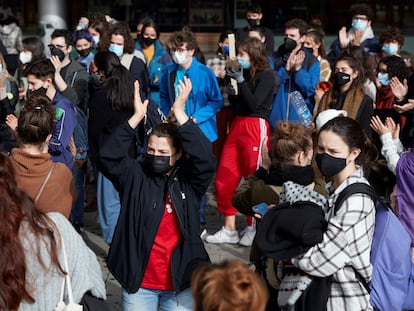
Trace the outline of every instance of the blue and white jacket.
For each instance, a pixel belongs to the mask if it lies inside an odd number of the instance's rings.
[[[222,96],[215,76],[212,70],[205,65],[199,62],[193,56],[191,65],[185,74],[190,80],[192,84],[192,90],[187,100],[185,107],[186,114],[196,120],[197,124],[205,136],[212,142],[218,138],[216,122],[216,114],[221,108],[223,104]],[[167,74],[163,76],[160,87],[161,111],[167,116],[175,100],[175,90],[174,86],[177,67],[176,63],[167,67]]]

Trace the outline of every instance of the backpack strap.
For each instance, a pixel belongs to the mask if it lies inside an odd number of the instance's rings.
[[[357,193],[369,195],[373,200],[375,202],[379,201],[384,203],[383,206],[386,207],[387,205],[383,200],[375,191],[371,186],[365,183],[353,183],[342,190],[338,196],[335,202],[334,207],[334,211],[333,215],[337,215],[336,214],[346,199],[352,195]]]
[[[360,193],[361,194],[367,194],[372,198],[374,202],[381,202],[380,206],[382,206],[388,210],[387,202],[386,204],[383,199],[379,196],[371,186],[365,183],[353,183],[345,188],[341,191],[336,200],[334,206],[334,211],[333,215],[335,215],[342,205],[347,198],[354,194]],[[370,286],[366,280],[355,268],[351,266],[355,273],[357,279],[364,287],[369,294],[371,291]],[[376,203],[375,207],[376,209],[378,205]]]

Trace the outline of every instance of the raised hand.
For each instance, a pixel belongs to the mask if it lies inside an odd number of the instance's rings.
[[[385,134],[391,132],[391,131],[382,121],[379,116],[373,116],[371,119],[370,127],[380,136]]]
[[[352,41],[352,45],[355,46],[360,46],[361,42],[364,32],[365,31],[356,30],[355,29],[353,39]]]
[[[53,54],[50,58],[50,60],[55,68],[56,74],[61,72],[62,66],[61,61],[60,61],[58,56],[54,55]]]
[[[393,108],[399,113],[404,113],[413,109],[414,109],[414,99],[408,99],[408,102],[406,104],[402,105],[393,105]]]
[[[349,40],[350,42],[347,32],[346,27],[342,27],[339,31],[338,35],[339,39],[340,47],[343,48],[347,48],[349,44]]]
[[[145,116],[147,112],[148,102],[146,99],[143,103],[140,94],[140,89],[139,82],[135,80],[134,85],[134,113],[130,119],[128,121],[129,124],[132,128],[136,128],[141,121]]]
[[[400,124],[395,124],[394,120],[390,117],[387,117],[385,121],[385,126],[391,131],[392,137],[393,139],[397,139],[399,138],[400,128]]]
[[[190,93],[191,93],[192,88],[192,84],[190,80],[187,76],[184,76],[183,80],[179,80],[178,91],[178,95],[175,100],[172,107],[172,110],[178,123],[181,125],[185,123],[188,119],[188,117],[184,110],[186,102]]]
[[[296,55],[295,70],[298,71],[300,70],[305,59],[305,53],[303,51],[299,51]]]
[[[146,115],[148,103],[148,100],[145,100],[143,104],[140,93],[140,86],[138,81],[135,81],[134,84],[134,113],[142,116],[143,117]]]
[[[408,91],[408,84],[406,79],[403,80],[403,83],[401,83],[399,79],[396,76],[391,78],[390,83],[391,90],[395,98],[399,99],[397,100],[403,100],[406,95]]]
[[[10,114],[6,116],[6,124],[14,131],[18,130],[17,129],[18,124],[18,120],[16,116],[12,114]]]

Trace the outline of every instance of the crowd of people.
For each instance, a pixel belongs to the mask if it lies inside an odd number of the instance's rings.
[[[0,244],[0,310],[51,310],[59,301],[62,282],[69,273],[76,304],[87,294],[105,300],[105,285],[96,257],[83,240],[86,176],[91,175],[96,184],[97,211],[104,241],[109,245],[107,268],[122,286],[122,310],[282,310],[281,285],[288,271],[295,269],[305,275],[329,279],[329,287],[318,301],[322,310],[374,310],[365,284],[372,276],[370,253],[375,223],[375,203],[369,195],[361,194],[349,196],[335,213],[333,208],[336,200],[347,186],[356,183],[371,184],[379,195],[390,201],[394,211],[412,239],[412,259],[414,263],[414,199],[410,194],[414,174],[411,149],[414,143],[414,78],[410,54],[403,51],[404,37],[400,28],[389,26],[377,37],[373,29],[373,9],[363,1],[350,6],[350,28],[342,27],[329,49],[325,48],[323,24],[317,19],[308,21],[296,17],[285,23],[283,43],[276,48],[272,31],[261,24],[263,14],[260,5],[252,4],[246,11],[247,26],[236,30],[226,29],[218,37],[216,54],[207,60],[199,47],[195,33],[185,26],[161,43],[158,25],[148,16],[137,25],[137,40],[133,39],[129,25],[98,13],[81,18],[75,31],[55,28],[46,49],[39,37],[23,38],[13,25],[13,36],[0,37],[3,43],[0,58]],[[255,271],[237,260],[211,264],[204,243],[220,244],[227,243],[250,247],[250,259]],[[206,191],[213,187],[218,211],[223,214],[224,226],[217,232],[206,232]],[[259,229],[275,231],[280,240],[278,245],[255,238]],[[298,242],[313,220],[315,239],[304,247]],[[236,228],[236,212],[246,215],[246,228]],[[16,64],[7,62],[9,54],[19,55]],[[285,208],[300,203],[307,202],[306,208]],[[290,237],[279,232],[287,223]],[[259,212],[255,207],[263,203],[267,208]],[[236,49],[236,57],[230,58],[230,49]],[[7,10],[11,24],[16,22]]]

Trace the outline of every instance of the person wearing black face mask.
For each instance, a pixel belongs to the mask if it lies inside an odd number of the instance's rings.
[[[347,116],[357,121],[368,136],[371,136],[372,131],[369,125],[374,111],[372,98],[365,94],[364,87],[365,76],[361,65],[357,59],[345,52],[336,62],[335,67],[335,73],[333,77],[333,87],[323,95],[315,112],[316,116],[321,112],[330,109],[344,110],[348,112]]]
[[[285,183],[289,182],[295,185],[294,190],[286,191],[298,200],[309,200],[309,197],[327,197],[327,192],[325,182],[320,179],[315,179],[314,172],[311,163],[313,152],[312,133],[300,124],[289,122],[279,122],[273,132],[272,141],[272,147],[269,151],[264,141],[262,148],[262,158],[261,165],[256,172],[248,177],[245,182],[241,184],[232,199],[232,203],[237,210],[243,214],[257,217],[257,230],[260,230],[261,222],[261,217],[252,210],[252,206],[257,204],[263,202],[277,206],[284,201],[280,194]],[[276,260],[266,259],[264,266],[257,263],[262,263],[262,254],[257,246],[259,242],[254,239],[250,254],[250,259],[256,266],[256,272],[261,273],[268,286],[270,294],[269,300],[267,306],[267,310],[279,310],[277,302],[277,298],[278,286],[275,285],[274,279],[275,267],[279,266]]]
[[[373,310],[370,301],[370,296],[356,275],[360,275],[366,280],[370,280],[372,272],[370,261],[370,254],[375,218],[375,203],[369,195],[354,194],[345,199],[334,213],[335,202],[341,193],[347,186],[356,183],[370,184],[364,176],[364,169],[368,168],[375,160],[377,156],[377,150],[370,140],[355,120],[347,117],[337,117],[327,122],[320,130],[317,149],[316,162],[323,175],[331,178],[332,182],[327,186],[330,193],[327,228],[323,236],[323,241],[307,250],[304,256],[292,259],[293,265],[308,274],[316,276],[327,275],[332,276],[332,282],[327,307],[327,311],[340,310]]]
[[[284,32],[285,38],[283,43],[274,54],[274,58],[275,70],[278,82],[278,89],[274,100],[273,109],[269,117],[269,121],[273,125],[280,121],[301,121],[295,109],[294,105],[290,103],[290,98],[289,94],[294,91],[300,92],[306,103],[309,110],[312,111],[315,103],[314,95],[316,90],[316,86],[319,81],[320,69],[320,64],[316,57],[304,50],[303,44],[308,30],[308,25],[303,19],[293,19],[286,22]]]
[[[89,31],[85,29],[76,30],[73,34],[73,43],[76,50],[78,54],[75,59],[77,61],[80,63],[85,64],[87,72],[89,73],[91,64],[94,58],[94,54],[92,52],[92,48],[94,41],[93,37]]]
[[[159,86],[161,80],[166,71],[167,66],[172,62],[170,56],[164,48],[159,40],[159,36],[160,34],[158,26],[150,19],[145,19],[142,25],[140,35],[135,45],[135,49],[143,52],[145,58],[149,77],[150,87],[150,98],[156,102],[158,106],[160,105]]]
[[[74,60],[71,60],[70,55],[73,50],[73,37],[71,31],[64,29],[55,29],[51,36],[49,47],[51,54],[50,60],[55,68],[55,75],[53,80],[57,90],[70,100],[77,107],[84,109],[84,106],[86,98],[88,83],[88,74],[84,65]]]
[[[73,103],[59,92],[54,85],[53,80],[55,73],[55,69],[50,59],[41,58],[29,63],[28,63],[24,70],[23,74],[27,78],[28,84],[28,91],[27,96],[36,95],[45,95],[52,101],[52,105],[56,112],[56,127],[48,146],[51,159],[55,162],[61,162],[71,169],[74,164],[74,158],[70,147],[70,143],[72,138],[76,123],[76,112]]]
[[[108,268],[122,285],[122,299],[123,309],[140,310],[144,302],[147,310],[165,309],[166,305],[174,304],[175,309],[193,311],[190,284],[192,270],[200,263],[210,261],[199,234],[199,209],[201,196],[206,190],[215,170],[215,158],[212,153],[211,144],[197,126],[184,111],[184,106],[192,88],[191,81],[185,76],[178,88],[178,94],[172,108],[177,124],[163,123],[153,128],[149,136],[146,152],[142,161],[128,155],[129,148],[134,142],[137,128],[147,113],[148,100],[140,101],[138,81],[134,86],[134,113],[130,118],[115,130],[100,150],[98,163],[105,175],[109,177],[119,190],[121,201],[121,210],[108,255]]]
[[[246,20],[248,25],[242,28],[236,29],[235,35],[236,39],[236,42],[241,42],[248,37],[249,30],[253,27],[258,26],[262,27],[264,32],[265,40],[266,51],[270,54],[274,52],[274,35],[272,31],[268,28],[263,26],[261,21],[263,17],[262,8],[259,4],[253,4],[248,7],[246,14]]]

